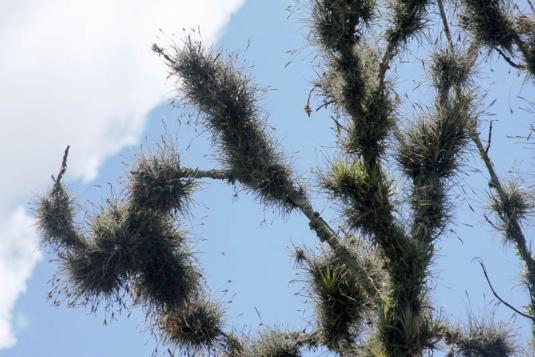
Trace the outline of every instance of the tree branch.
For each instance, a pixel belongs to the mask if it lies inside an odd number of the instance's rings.
[[[184,177],[195,178],[199,179],[202,178],[208,178],[218,180],[226,180],[230,182],[234,182],[235,178],[230,170],[219,170],[215,169],[207,170],[203,170],[196,168],[180,168],[180,177]]]
[[[64,153],[60,170],[56,179],[52,175],[52,178],[55,183],[55,185],[59,185],[66,171],[67,165],[67,160],[70,147],[70,145],[68,145],[65,150]]]
[[[487,145],[485,149],[485,153],[488,154],[489,151],[491,146],[492,138],[493,121],[491,120],[489,125],[489,129],[488,136]]]
[[[528,271],[528,289],[531,293],[535,286],[535,260],[528,247],[527,242],[518,220],[508,208],[504,213],[505,217],[501,217],[503,221],[508,221],[507,229],[510,236],[515,243],[516,247],[521,258],[524,262]],[[476,146],[490,176],[489,186],[496,191],[501,202],[505,202],[508,198],[506,193],[495,170],[491,159],[488,153],[488,149],[490,146],[490,138],[489,141],[489,146],[485,148],[477,130],[477,118],[474,118],[474,126],[469,135]],[[451,35],[445,12],[443,12],[443,0],[437,0],[441,9],[441,16],[446,35],[450,32],[449,47],[451,52],[455,55],[455,48],[451,39]],[[505,304],[520,314],[531,319],[535,323],[535,318],[529,316],[520,312],[509,305],[497,296],[490,283],[484,267],[482,263],[481,264],[488,282],[496,297]],[[461,88],[456,86],[456,91],[460,94]],[[474,51],[474,57],[478,53]],[[535,308],[532,302],[532,308]]]
[[[487,282],[493,294],[497,299],[516,313],[535,322],[535,317],[522,312],[507,302],[497,294],[497,293],[493,287],[488,276],[485,266],[481,260],[480,258],[476,258],[477,261],[480,265],[482,269]]]
[[[386,71],[388,70],[390,62],[393,58],[395,54],[396,45],[393,40],[389,40],[387,47],[384,52],[382,60],[379,66],[379,71],[378,75],[379,83],[379,94],[383,89],[386,75]]]
[[[516,63],[499,48],[497,46],[495,49],[502,57],[508,64],[517,69],[525,69],[525,67]]]
[[[454,46],[451,33],[447,19],[447,16],[445,10],[444,5],[442,0],[437,1],[441,18],[443,25],[443,30],[446,36],[448,43],[449,46],[451,50],[454,50]]]
[[[535,277],[535,262],[527,246],[526,240],[519,223],[510,212],[505,212],[505,213],[510,225],[510,233],[516,244],[522,258],[525,262],[531,275]],[[488,150],[484,146],[476,130],[472,130],[470,134],[472,141],[475,143],[481,158],[484,162],[490,177],[490,184],[497,192],[500,200],[505,201],[507,197],[499,178],[495,171],[493,163],[488,154]],[[444,32],[450,33],[448,24],[444,12],[444,16],[442,16],[443,26],[449,29]],[[452,42],[448,40],[451,52],[455,55],[455,49]],[[441,5],[443,0],[438,0]],[[461,88],[456,88],[458,92]]]
[[[309,200],[300,192],[294,190],[289,194],[289,198],[308,219],[310,228],[315,232],[320,241],[328,244],[331,248],[336,256],[351,270],[355,273],[361,283],[363,283],[365,289],[370,296],[377,296],[378,290],[373,281],[364,269],[350,252],[340,243],[340,239],[337,234],[321,216],[320,213],[314,210]],[[230,170],[206,170],[187,168],[181,168],[181,172],[180,177],[203,178],[207,178],[219,180],[225,180],[234,183],[236,179]]]
[[[517,219],[513,215],[512,213],[507,210],[504,212],[509,225],[509,233],[514,241],[522,259],[523,259],[527,266],[529,272],[531,276],[535,276],[535,261],[527,245],[527,242],[520,225]],[[507,200],[507,195],[495,171],[494,166],[480,139],[478,134],[475,131],[471,133],[471,137],[474,142],[475,143],[480,155],[486,166],[490,176],[490,185],[498,194],[499,199],[503,202]]]

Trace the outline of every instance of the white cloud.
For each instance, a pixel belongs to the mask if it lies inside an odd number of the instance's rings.
[[[41,259],[41,255],[38,249],[37,237],[33,228],[33,219],[27,215],[22,207],[18,207],[11,216],[4,222],[0,221],[0,231],[2,234],[0,241],[0,290],[2,293],[0,295],[0,349],[4,348],[8,348],[14,345],[16,341],[11,325],[13,321],[13,309],[17,299],[27,288],[26,284],[36,263]]]
[[[143,129],[147,113],[167,96],[171,87],[166,80],[166,70],[161,60],[151,52],[151,46],[162,29],[166,34],[177,33],[176,41],[183,33],[182,28],[200,28],[205,41],[212,42],[235,11],[243,4],[245,0],[91,0],[22,0],[18,1],[0,1],[0,113],[0,140],[3,149],[0,158],[3,173],[0,177],[0,222],[11,222],[23,211],[16,211],[15,215],[8,219],[1,213],[12,211],[16,204],[28,199],[30,192],[38,192],[57,169],[66,144],[72,145],[69,161],[69,178],[94,179],[102,161],[125,146],[136,143]],[[14,341],[3,314],[10,314],[12,306],[0,299],[0,348]],[[0,241],[4,241],[5,232],[25,233],[29,245],[35,235],[5,225],[0,231]],[[9,267],[11,246],[1,245],[0,265]],[[17,224],[24,224],[30,221],[20,220]],[[18,284],[24,284],[25,278]]]

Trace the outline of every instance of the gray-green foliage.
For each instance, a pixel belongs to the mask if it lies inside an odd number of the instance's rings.
[[[532,17],[514,17],[512,7],[501,0],[463,0],[461,16],[447,18],[442,1],[412,0],[310,0],[306,6],[310,20],[311,43],[318,48],[322,73],[312,86],[320,92],[323,107],[331,109],[336,119],[338,151],[328,168],[319,175],[320,187],[340,206],[342,229],[332,229],[310,203],[305,190],[266,127],[258,101],[261,92],[231,56],[215,53],[191,37],[172,49],[153,48],[165,61],[186,102],[198,110],[201,120],[219,149],[221,169],[182,168],[177,149],[165,143],[154,156],[140,155],[128,176],[125,196],[109,200],[86,228],[77,223],[76,204],[62,182],[67,158],[50,191],[38,200],[36,213],[43,241],[57,252],[64,285],[57,289],[71,303],[97,305],[102,301],[123,306],[126,300],[142,307],[162,342],[189,355],[205,354],[232,357],[301,357],[303,349],[324,347],[341,356],[421,356],[449,345],[451,355],[476,356],[510,356],[516,351],[505,328],[472,320],[466,328],[451,328],[451,323],[441,318],[430,296],[430,270],[437,244],[452,219],[451,190],[473,141],[492,175],[492,164],[479,139],[475,84],[472,78],[480,46],[499,52],[512,66],[535,74],[535,22]],[[267,329],[252,337],[229,332],[221,307],[212,299],[188,244],[187,234],[179,228],[199,178],[219,179],[241,185],[264,203],[288,212],[302,211],[321,242],[328,244],[319,253],[299,247],[294,255],[305,275],[315,310],[315,321],[300,332]],[[442,21],[447,40],[432,42],[427,62],[435,99],[403,126],[396,84],[388,74],[413,39],[423,42],[429,38],[423,34],[435,20]],[[517,248],[526,265],[527,289],[535,296],[535,264],[525,244],[520,225],[532,209],[532,200],[516,184],[502,185],[491,176],[493,191],[490,207],[497,215],[498,227]],[[454,44],[448,21],[460,22],[459,38],[472,40],[468,50]],[[442,17],[433,16],[435,7]]]
[[[526,14],[515,10],[519,7],[514,2],[506,0],[461,0],[464,10],[460,17],[460,21],[463,27],[470,31],[481,44],[489,49],[498,51],[509,63],[517,68],[526,70],[531,76],[535,76],[535,69],[534,65],[535,59],[535,33],[533,7],[531,14]],[[517,59],[521,59],[521,63],[512,62]]]
[[[268,202],[278,205],[287,210],[292,210],[295,206],[289,196],[300,189],[292,180],[291,173],[282,156],[272,139],[265,132],[265,128],[260,118],[260,111],[256,103],[258,91],[246,77],[241,75],[231,62],[226,62],[203,47],[201,43],[188,40],[169,63],[172,74],[178,77],[186,99],[197,107],[204,117],[204,121],[221,148],[222,160],[224,164],[231,172],[232,180],[236,180]],[[161,49],[155,46],[155,52],[162,53]]]
[[[492,322],[481,321],[470,317],[468,325],[464,328],[457,327],[452,329],[446,333],[446,339],[453,347],[451,354],[467,357],[493,357],[508,356],[513,354],[515,350],[515,346],[511,342],[511,337],[510,326],[503,324],[499,324]]]

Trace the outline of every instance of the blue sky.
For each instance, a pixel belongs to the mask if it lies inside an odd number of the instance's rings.
[[[173,96],[171,83],[165,83],[165,68],[137,54],[139,43],[158,37],[164,44],[175,30],[180,34],[181,22],[199,21],[204,39],[217,41],[215,47],[243,53],[250,73],[261,86],[270,88],[261,104],[266,111],[273,135],[278,139],[299,174],[314,187],[313,170],[324,165],[336,152],[328,112],[318,112],[308,119],[303,110],[314,75],[314,51],[305,44],[306,25],[298,15],[290,16],[286,9],[293,1],[266,1],[256,0],[219,2],[214,0],[205,8],[162,1],[152,13],[166,22],[161,26],[149,21],[142,26],[129,24],[154,5],[139,0],[127,20],[119,7],[111,10],[121,19],[119,35],[106,46],[95,46],[92,51],[110,51],[106,56],[67,62],[67,72],[47,78],[29,63],[29,73],[38,76],[35,88],[0,87],[3,93],[24,93],[27,103],[15,102],[13,111],[0,110],[0,132],[29,133],[17,141],[5,133],[4,142],[13,144],[3,156],[11,169],[1,191],[0,226],[10,241],[27,236],[26,246],[0,244],[0,272],[12,272],[11,260],[27,270],[22,274],[0,280],[13,294],[16,304],[8,309],[9,301],[0,300],[0,319],[6,317],[17,341],[8,348],[0,349],[0,356],[148,356],[155,348],[154,338],[146,331],[142,313],[136,308],[128,319],[124,314],[105,326],[106,313],[52,306],[47,297],[55,267],[45,248],[40,259],[32,237],[29,202],[46,187],[49,175],[56,172],[64,146],[71,143],[70,186],[82,205],[89,208],[88,201],[99,204],[109,192],[108,182],[118,184],[134,154],[142,149],[146,153],[163,132],[177,139],[185,166],[217,168],[216,152],[207,136],[188,124],[188,111],[183,108],[171,108],[164,100]],[[182,224],[188,231],[214,297],[227,307],[227,325],[239,331],[254,332],[263,326],[302,329],[313,320],[312,311],[289,257],[292,245],[317,246],[317,241],[304,218],[295,213],[284,217],[261,205],[246,193],[221,183],[206,181],[195,195],[190,216]],[[505,245],[484,221],[482,208],[487,200],[487,176],[473,151],[452,192],[456,218],[451,230],[439,243],[431,281],[433,301],[444,308],[444,315],[453,321],[466,320],[469,313],[480,314],[494,312],[496,320],[513,321],[519,342],[525,344],[529,333],[529,324],[521,318],[512,319],[509,309],[496,304],[473,257],[481,257],[486,264],[495,288],[515,306],[521,307],[528,299],[519,282],[520,264],[511,247]],[[517,109],[523,102],[516,96],[532,97],[534,85],[493,57],[481,64],[477,79],[489,90],[484,103],[496,102],[488,111],[496,114],[493,135],[491,154],[501,175],[506,176],[511,169],[533,173],[530,148],[506,137],[526,134],[533,117]],[[410,52],[396,73],[390,73],[400,93],[408,92],[401,113],[409,120],[415,113],[410,107],[410,98],[430,97],[431,87],[427,82],[416,88],[421,76],[421,65]],[[43,42],[57,37],[71,22],[66,22],[23,48],[13,47],[24,54],[47,55],[48,60],[58,42]],[[26,20],[44,24],[49,10],[40,7],[19,9],[14,6],[8,10]],[[18,58],[0,55],[0,76],[15,73],[25,80],[33,78],[16,66]],[[19,24],[9,22],[0,29],[0,44],[14,45]],[[336,209],[314,192],[315,206],[336,223]],[[83,28],[90,44],[98,44],[107,27],[95,25],[95,39],[91,38],[94,27]],[[98,23],[100,12],[83,10],[68,12]],[[67,37],[65,55],[87,51]],[[130,82],[118,84],[123,79],[116,72],[121,66]],[[129,91],[142,83],[147,83],[150,90]],[[48,101],[43,100],[52,88],[59,92]],[[68,88],[57,89],[49,83],[54,81]],[[14,221],[17,206],[25,208]],[[57,65],[43,66],[53,74]],[[139,26],[135,37],[127,31]],[[124,37],[128,45],[115,47]],[[67,3],[54,1],[59,10]],[[19,160],[13,160],[12,155],[20,152]],[[32,115],[30,119],[19,118],[22,114]],[[76,81],[71,78],[82,72]],[[417,54],[421,49],[411,48]]]

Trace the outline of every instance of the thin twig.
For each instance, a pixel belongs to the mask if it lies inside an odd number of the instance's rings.
[[[499,296],[493,287],[488,276],[485,266],[481,260],[480,258],[476,258],[476,260],[480,265],[483,271],[484,275],[491,290],[494,296],[501,302],[515,312],[520,315],[527,318],[533,320],[531,321],[535,322],[535,317],[527,314],[521,311],[516,308]]]
[[[153,44],[152,49],[155,53],[162,56],[168,61],[170,65],[173,65],[177,62],[171,58],[165,51],[164,49],[160,47],[156,44]]]
[[[488,154],[489,150],[490,150],[492,137],[493,121],[491,120],[490,122],[488,136],[487,145],[485,149],[485,153]]]
[[[310,104],[311,97],[313,92],[315,88],[316,87],[312,87],[309,92],[306,104],[304,108],[304,110],[308,117],[310,117],[312,112],[312,110]]]
[[[443,25],[443,30],[446,36],[450,49],[454,49],[454,46],[451,33],[447,19],[447,16],[445,10],[444,5],[442,0],[438,0],[438,2],[439,10]]]
[[[495,49],[502,57],[508,64],[517,69],[524,69],[525,67],[526,66],[520,65],[516,63],[499,48],[497,46]]]
[[[336,103],[336,100],[329,100],[331,101],[326,101],[315,109],[315,111],[319,111],[320,110],[323,108],[325,108],[334,103]]]
[[[68,145],[65,150],[64,153],[60,170],[57,176],[57,178],[52,177],[56,185],[59,185],[66,171],[67,165],[67,160],[70,147],[70,145]]]
[[[503,229],[498,226],[489,219],[487,215],[484,214],[483,216],[484,218],[491,227],[497,231],[503,231]]]

